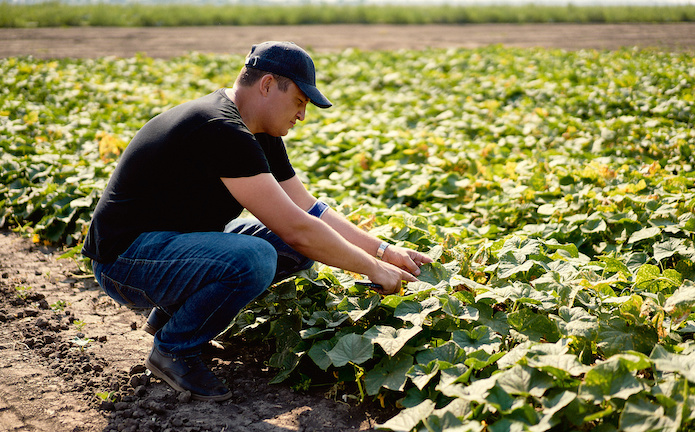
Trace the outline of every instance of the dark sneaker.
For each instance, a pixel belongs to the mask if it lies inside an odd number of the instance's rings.
[[[148,333],[154,336],[158,330],[162,328],[169,320],[170,316],[162,310],[157,307],[154,307],[149,314],[146,324],[141,328]]]
[[[229,399],[232,395],[231,391],[217,378],[198,356],[177,357],[165,354],[153,347],[151,352],[145,363],[146,367],[156,376],[164,380],[172,387],[178,391],[190,391],[193,399],[208,401],[223,401]]]

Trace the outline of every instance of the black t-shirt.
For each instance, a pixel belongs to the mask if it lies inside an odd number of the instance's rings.
[[[236,106],[226,95],[223,88],[206,96],[180,105],[153,118],[137,133],[124,152],[96,208],[82,252],[85,256],[103,263],[113,262],[142,232],[161,231],[192,232],[221,231],[227,223],[238,216],[243,209],[224,185],[220,178],[248,177],[262,173],[272,173],[279,182],[289,179],[296,175],[289,161],[282,139],[264,134],[253,135],[244,124]]]

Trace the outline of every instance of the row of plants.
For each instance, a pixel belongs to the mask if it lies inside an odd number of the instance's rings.
[[[310,4],[278,5],[248,5],[240,4],[224,5],[205,3],[148,4],[144,3],[121,4],[104,2],[92,4],[75,4],[53,1],[30,4],[19,4],[3,1],[0,5],[0,27],[15,27],[110,26],[132,27],[147,26],[268,25],[343,24],[462,24],[485,23],[557,23],[562,22],[585,23],[666,22],[691,22],[695,20],[695,5],[661,6],[581,6],[565,5],[559,6],[533,5],[511,6],[507,5],[471,6],[439,5],[420,5],[412,6],[357,4],[349,5]]]
[[[277,372],[274,382],[301,388],[325,386],[333,396],[349,402],[372,401],[401,411],[379,427],[396,431],[690,430],[695,424],[693,411],[695,374],[692,309],[695,305],[693,154],[695,150],[695,59],[692,54],[629,50],[611,52],[492,48],[315,54],[319,83],[335,106],[328,110],[309,110],[306,121],[286,138],[291,159],[311,191],[363,228],[388,241],[427,252],[436,262],[425,267],[418,283],[409,283],[399,295],[381,296],[353,284],[359,276],[321,265],[278,284],[236,318],[222,339],[256,338],[275,342],[276,352],[268,361]],[[78,251],[94,206],[120,154],[139,127],[158,112],[231,83],[243,58],[193,54],[165,61],[145,58],[43,61],[30,58],[0,59],[0,120],[1,171],[0,210],[3,225],[36,235],[37,240],[66,243]]]

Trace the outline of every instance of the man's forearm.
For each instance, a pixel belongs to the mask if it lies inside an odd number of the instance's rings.
[[[354,224],[332,209],[328,209],[321,218],[325,222],[349,242],[365,251],[372,256],[376,256],[379,247],[382,241],[376,237],[364,231]]]
[[[416,276],[420,274],[419,266],[432,262],[431,258],[423,254],[416,251],[395,246],[390,246],[378,238],[362,230],[357,226],[346,219],[336,212],[330,209],[320,218],[348,242],[361,249],[373,257],[375,256],[402,269],[403,269]]]
[[[327,222],[330,218],[327,211],[320,220],[310,218],[314,221],[306,224],[300,223],[294,225],[289,236],[283,239],[292,247],[299,252],[310,258],[328,265],[337,267],[354,272],[368,275],[376,270],[377,261],[374,257],[374,253],[369,253],[346,237]],[[341,217],[333,212],[336,217]]]

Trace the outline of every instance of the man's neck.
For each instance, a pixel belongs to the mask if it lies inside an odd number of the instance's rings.
[[[261,132],[253,120],[255,117],[252,105],[249,103],[248,96],[245,91],[245,89],[235,86],[224,90],[227,96],[237,107],[241,116],[242,120],[249,130],[254,134]]]

